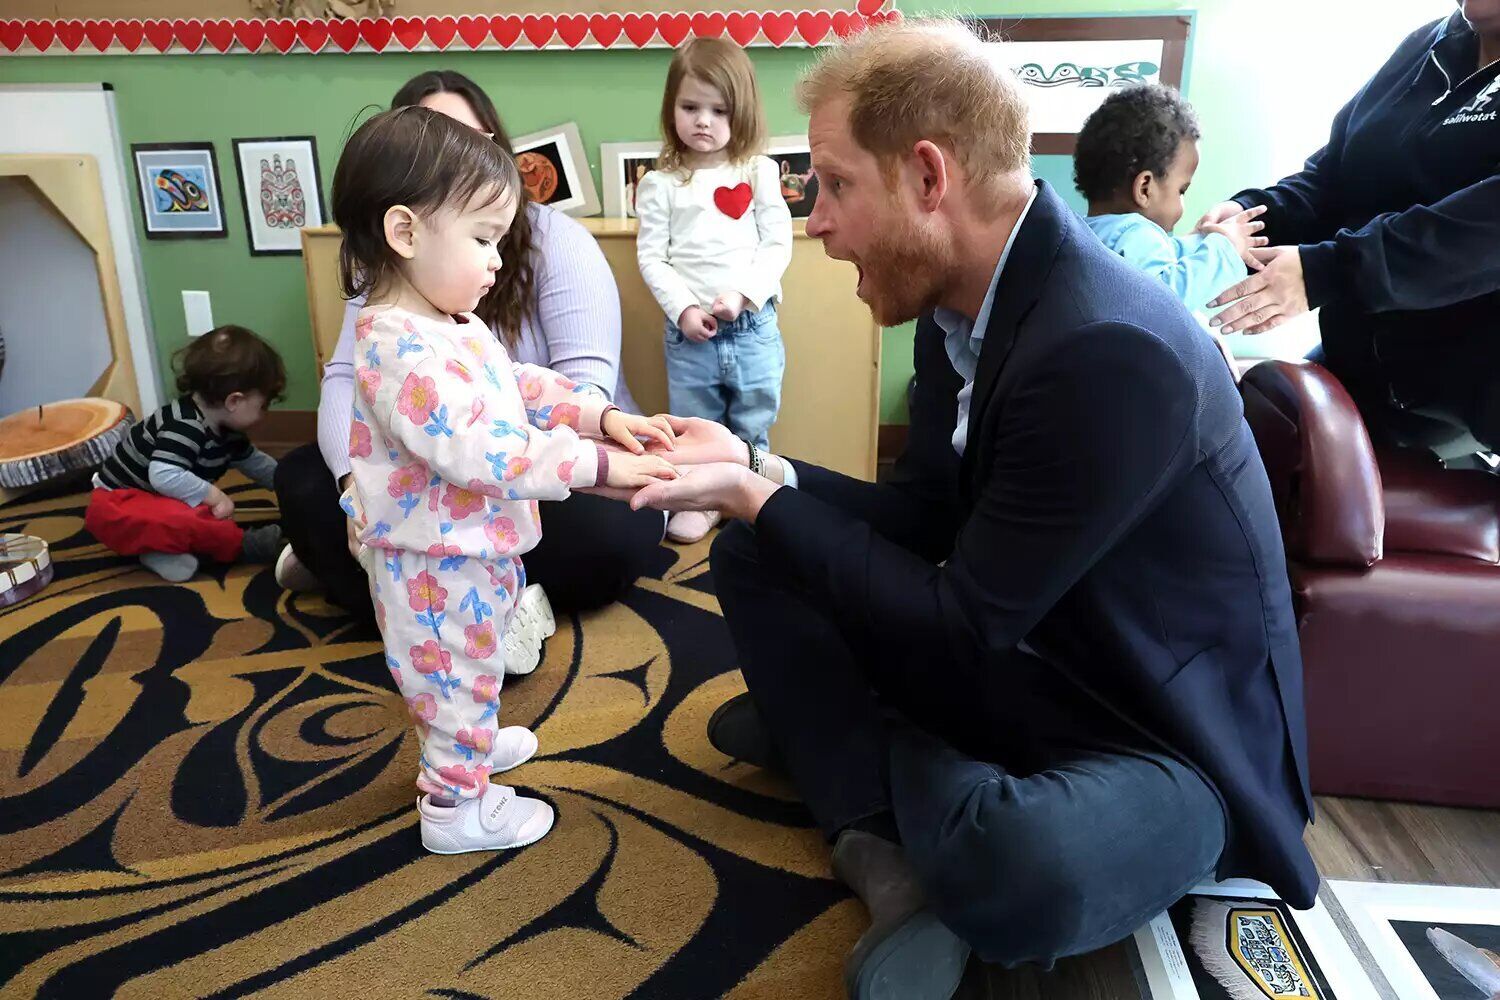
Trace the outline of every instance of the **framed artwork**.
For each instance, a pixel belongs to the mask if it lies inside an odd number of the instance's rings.
[[[315,139],[311,136],[233,139],[233,143],[240,179],[242,199],[252,256],[299,255],[301,251],[300,230],[305,226],[318,226],[324,223]]]
[[[1480,1000],[1500,993],[1500,889],[1437,886],[1432,885],[1331,881],[1327,884],[1395,994],[1405,1000]]]
[[[214,146],[206,142],[131,144],[132,158],[135,165],[147,239],[225,238],[227,234]]]
[[[765,154],[777,164],[780,172],[782,194],[794,219],[806,219],[811,213],[816,202],[819,185],[810,160],[810,149],[807,137],[803,136],[781,136],[770,139]]]
[[[660,140],[637,142],[601,143],[601,170],[604,182],[604,215],[617,218],[635,218],[634,201],[637,184],[654,167],[661,150]]]
[[[1185,15],[1127,17],[1065,17],[983,18],[975,23],[992,43],[993,59],[1016,73],[1030,104],[1034,154],[1073,154],[1077,133],[1088,116],[1113,90],[1133,83],[1157,82],[1181,89],[1191,19]]]
[[[570,122],[513,140],[517,165],[530,198],[536,202],[548,205],[571,216],[589,216],[599,213],[600,204],[588,166],[585,152],[576,124]]]

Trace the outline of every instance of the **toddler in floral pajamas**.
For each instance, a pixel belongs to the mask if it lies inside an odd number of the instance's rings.
[[[425,107],[404,107],[374,117],[354,133],[340,159],[333,190],[334,216],[344,235],[341,263],[345,292],[369,297],[356,325],[356,399],[351,417],[352,482],[343,502],[354,521],[389,667],[417,729],[421,748],[418,808],[423,844],[436,853],[520,847],[547,834],[555,820],[550,805],[489,781],[490,775],[516,767],[537,752],[537,738],[522,726],[498,726],[505,624],[525,583],[521,556],[540,539],[539,499],[562,500],[574,488],[638,486],[677,474],[665,459],[645,454],[637,435],[673,445],[667,420],[626,415],[596,391],[539,366],[512,364],[502,344],[472,312],[500,266],[499,248],[525,195],[513,162],[499,145]],[[621,446],[606,452],[602,438]]]

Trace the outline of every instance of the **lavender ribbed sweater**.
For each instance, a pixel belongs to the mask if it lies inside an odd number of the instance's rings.
[[[573,380],[598,386],[623,410],[638,412],[620,371],[621,316],[618,292],[612,273],[596,241],[581,224],[549,207],[533,204],[528,206],[535,242],[533,257],[536,279],[536,307],[525,322],[512,360],[546,366]],[[326,464],[337,480],[350,471],[348,449],[354,386],[354,322],[363,300],[349,302],[335,353],[324,367],[318,417],[318,443]]]

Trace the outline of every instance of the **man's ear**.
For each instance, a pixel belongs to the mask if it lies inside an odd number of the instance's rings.
[[[929,140],[917,141],[912,152],[911,167],[917,183],[916,196],[919,204],[929,212],[937,209],[947,195],[951,176],[950,172],[953,164],[943,149]]]
[[[414,211],[403,205],[395,205],[388,209],[383,218],[383,230],[386,242],[390,249],[403,259],[411,260],[414,256],[414,231],[417,221]]]
[[[1131,201],[1138,209],[1143,209],[1148,206],[1156,188],[1159,184],[1152,171],[1146,170],[1137,174],[1131,185]]]

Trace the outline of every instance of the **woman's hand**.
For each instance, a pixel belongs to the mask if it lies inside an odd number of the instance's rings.
[[[1308,311],[1309,307],[1299,248],[1293,246],[1279,246],[1250,250],[1263,267],[1261,271],[1234,285],[1208,304],[1209,308],[1228,306],[1212,318],[1209,324],[1224,334],[1239,332],[1258,334],[1269,332],[1287,321]]]
[[[726,427],[716,422],[700,418],[685,418],[667,415],[666,419],[674,434],[674,443],[668,448],[653,442],[648,445],[648,451],[666,456],[679,466],[726,462],[749,468],[749,448]]]
[[[780,487],[769,480],[752,474],[742,466],[730,463],[714,463],[689,467],[676,481],[651,483],[636,493],[630,502],[632,509],[651,508],[670,511],[719,511],[728,516],[753,522],[768,499]]]
[[[646,450],[638,438],[649,438],[654,445],[670,451],[676,439],[668,415],[657,415],[652,417],[630,414],[616,408],[606,412],[601,427],[604,435],[633,454],[643,454]]]

